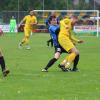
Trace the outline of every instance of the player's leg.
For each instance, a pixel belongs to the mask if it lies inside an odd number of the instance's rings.
[[[64,65],[65,65],[65,68],[69,68],[71,64],[75,59],[78,54],[79,56],[79,52],[78,51],[75,47],[69,50],[69,55],[65,58],[66,62]]]
[[[5,61],[1,51],[0,49],[0,63],[3,74],[4,77],[7,76],[7,75],[10,71],[6,69]]]
[[[13,25],[12,30],[12,32],[15,32],[15,27]]]
[[[12,26],[10,26],[10,32],[12,32]]]
[[[60,39],[59,40],[60,44],[69,54],[63,61],[60,65],[62,66],[66,66],[64,67],[68,69],[69,68],[71,63],[74,61],[75,57],[79,54],[78,51],[74,45],[69,38],[70,37],[64,37]]]
[[[47,45],[48,47],[51,42],[51,47],[53,47],[53,41],[54,40],[50,39],[47,41]]]
[[[79,53],[75,58],[73,64],[73,65],[72,71],[78,71],[77,64],[78,66],[79,58]]]
[[[24,44],[28,44],[29,37],[30,31],[29,29],[25,28],[24,29],[24,37],[21,42],[22,46]]]
[[[24,27],[24,37],[20,43],[19,44],[19,48],[22,48],[23,44],[25,44],[26,38],[25,34],[27,34],[27,31]]]
[[[60,58],[60,54],[62,54],[60,52],[56,52],[53,58],[49,60],[49,61],[45,68],[41,70],[44,72],[47,72],[48,69]]]
[[[59,66],[63,71],[64,67],[66,68],[66,71],[71,70],[70,66],[71,64],[74,60],[77,54],[76,53],[74,50],[74,47],[73,50],[71,49],[72,52],[69,53],[67,57],[66,55],[66,57]]]
[[[19,46],[20,49],[25,43],[27,49],[30,49],[29,43],[30,33],[31,35],[31,30],[29,29],[24,28],[24,37],[20,43]]]
[[[26,35],[28,36],[25,36],[25,41],[26,49],[30,49],[29,43],[29,39],[30,35]]]

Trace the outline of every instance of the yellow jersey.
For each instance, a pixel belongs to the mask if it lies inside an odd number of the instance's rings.
[[[31,24],[37,23],[37,18],[34,16],[33,16],[28,15],[24,17],[23,20],[24,22],[25,20],[25,28],[32,29],[33,27],[33,25]]]
[[[60,21],[60,28],[59,37],[69,37],[72,41],[76,42],[80,41],[74,37],[73,34],[72,30],[71,19],[67,18],[66,18]]]
[[[68,36],[69,36],[69,31],[70,31],[72,27],[71,24],[71,20],[68,18],[66,18],[60,21],[60,31],[59,35],[60,35],[63,36],[61,35]]]

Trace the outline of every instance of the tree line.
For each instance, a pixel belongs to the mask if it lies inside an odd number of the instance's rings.
[[[93,5],[94,1],[93,3],[94,0],[90,0],[90,2],[88,3],[85,2],[85,0],[79,0],[79,4],[75,5],[74,6],[73,0],[2,0],[2,1],[0,0],[1,1],[0,4],[0,11],[9,11],[7,10],[12,11],[16,11],[18,10],[23,11],[27,11],[33,9],[40,10],[44,9],[45,10],[64,10],[62,9],[67,10],[65,9],[70,10],[76,10],[74,9],[79,10],[84,10],[82,9],[86,10],[90,10],[89,9],[93,10],[94,8],[94,3]],[[95,9],[96,9],[100,10],[100,5],[96,3]]]

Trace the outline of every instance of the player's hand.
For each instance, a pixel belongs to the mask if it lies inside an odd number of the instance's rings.
[[[83,40],[79,40],[78,43],[83,43],[84,41]]]
[[[50,44],[52,48],[53,46],[53,40],[51,39],[47,41],[47,46],[50,46]]]

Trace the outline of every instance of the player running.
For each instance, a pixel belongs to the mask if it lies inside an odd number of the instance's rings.
[[[30,49],[29,43],[29,39],[34,26],[37,25],[37,19],[33,10],[31,11],[30,11],[29,15],[26,15],[20,23],[19,26],[20,28],[20,24],[21,26],[24,22],[25,23],[24,30],[24,36],[23,40],[19,43],[19,48],[23,48],[22,47],[24,43],[26,45],[26,49]]]
[[[74,66],[72,70],[75,71],[77,71],[79,69],[75,66],[77,66],[79,59],[79,52],[77,48],[75,47],[74,43],[83,43],[83,41],[81,40],[79,40],[73,37],[72,32],[71,32],[74,25],[78,20],[77,16],[71,16],[70,20],[69,18],[66,18],[60,21],[60,30],[58,38],[58,40],[60,44],[66,51],[67,53],[68,51],[68,55],[69,54],[59,66],[62,70],[64,68],[69,69],[72,62],[74,62]]]

